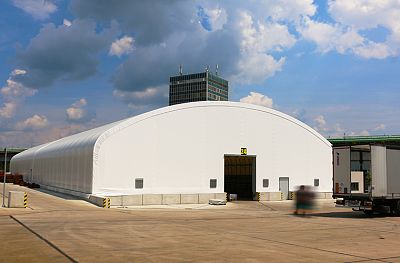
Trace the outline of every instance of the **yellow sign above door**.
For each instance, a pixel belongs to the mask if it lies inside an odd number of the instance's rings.
[[[241,155],[247,155],[247,148],[241,148]]]

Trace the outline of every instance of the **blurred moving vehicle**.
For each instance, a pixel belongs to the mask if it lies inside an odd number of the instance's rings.
[[[305,215],[314,209],[315,205],[314,203],[315,195],[314,191],[311,186],[301,185],[297,191],[295,193],[295,205],[296,205],[294,213],[296,215]]]

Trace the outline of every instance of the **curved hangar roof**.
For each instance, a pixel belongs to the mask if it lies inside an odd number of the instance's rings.
[[[131,161],[141,163],[138,158],[144,159],[151,154],[157,155],[157,161],[162,161],[159,156],[160,148],[173,147],[169,150],[172,155],[187,148],[181,146],[180,141],[185,143],[192,141],[200,145],[191,147],[197,152],[200,148],[205,155],[211,148],[222,148],[214,143],[219,140],[230,140],[237,146],[248,147],[251,155],[251,148],[257,148],[257,144],[254,140],[265,140],[275,147],[284,144],[291,143],[290,147],[298,147],[296,141],[304,140],[304,136],[330,149],[331,145],[326,139],[310,127],[290,116],[272,109],[254,105],[236,102],[213,102],[208,101],[174,105],[162,108],[83,132],[48,143],[31,148],[13,157],[11,165],[12,172],[23,174],[27,179],[52,188],[84,194],[102,191],[121,191],[120,187],[114,183],[106,181],[117,167],[109,168],[103,162],[109,162],[118,154],[120,160],[126,154],[132,155]],[[223,154],[237,153],[237,148],[223,147]],[[154,174],[158,173],[150,167],[146,171]],[[105,144],[107,151],[102,151]],[[139,132],[131,131],[132,127]],[[253,142],[247,141],[250,136]],[[123,134],[123,139],[117,136]],[[165,144],[161,141],[170,142]]]

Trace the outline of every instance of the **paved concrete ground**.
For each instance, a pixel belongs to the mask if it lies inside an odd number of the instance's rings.
[[[400,217],[391,217],[381,216],[369,217],[346,209],[334,208],[332,200],[320,202],[320,209],[307,218],[292,215],[292,205],[291,201],[279,202],[244,202],[230,203],[226,206],[190,205],[136,207],[104,209],[74,198],[62,198],[22,187],[7,184],[7,189],[28,191],[28,208],[22,209],[0,208],[0,262],[68,262],[72,261],[87,262],[400,262]]]

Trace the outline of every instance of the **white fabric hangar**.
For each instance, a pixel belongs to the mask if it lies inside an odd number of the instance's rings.
[[[239,199],[279,200],[290,198],[290,192],[300,185],[313,185],[321,198],[330,197],[332,190],[332,146],[324,137],[308,126],[292,117],[272,109],[249,104],[234,102],[196,102],[165,107],[29,149],[13,157],[11,161],[11,172],[23,175],[25,181],[38,183],[42,187],[79,196],[87,196],[91,195],[120,197],[118,204],[123,196],[140,197],[141,203],[172,202],[192,202],[198,202],[202,199],[225,196],[224,193],[237,194]]]

